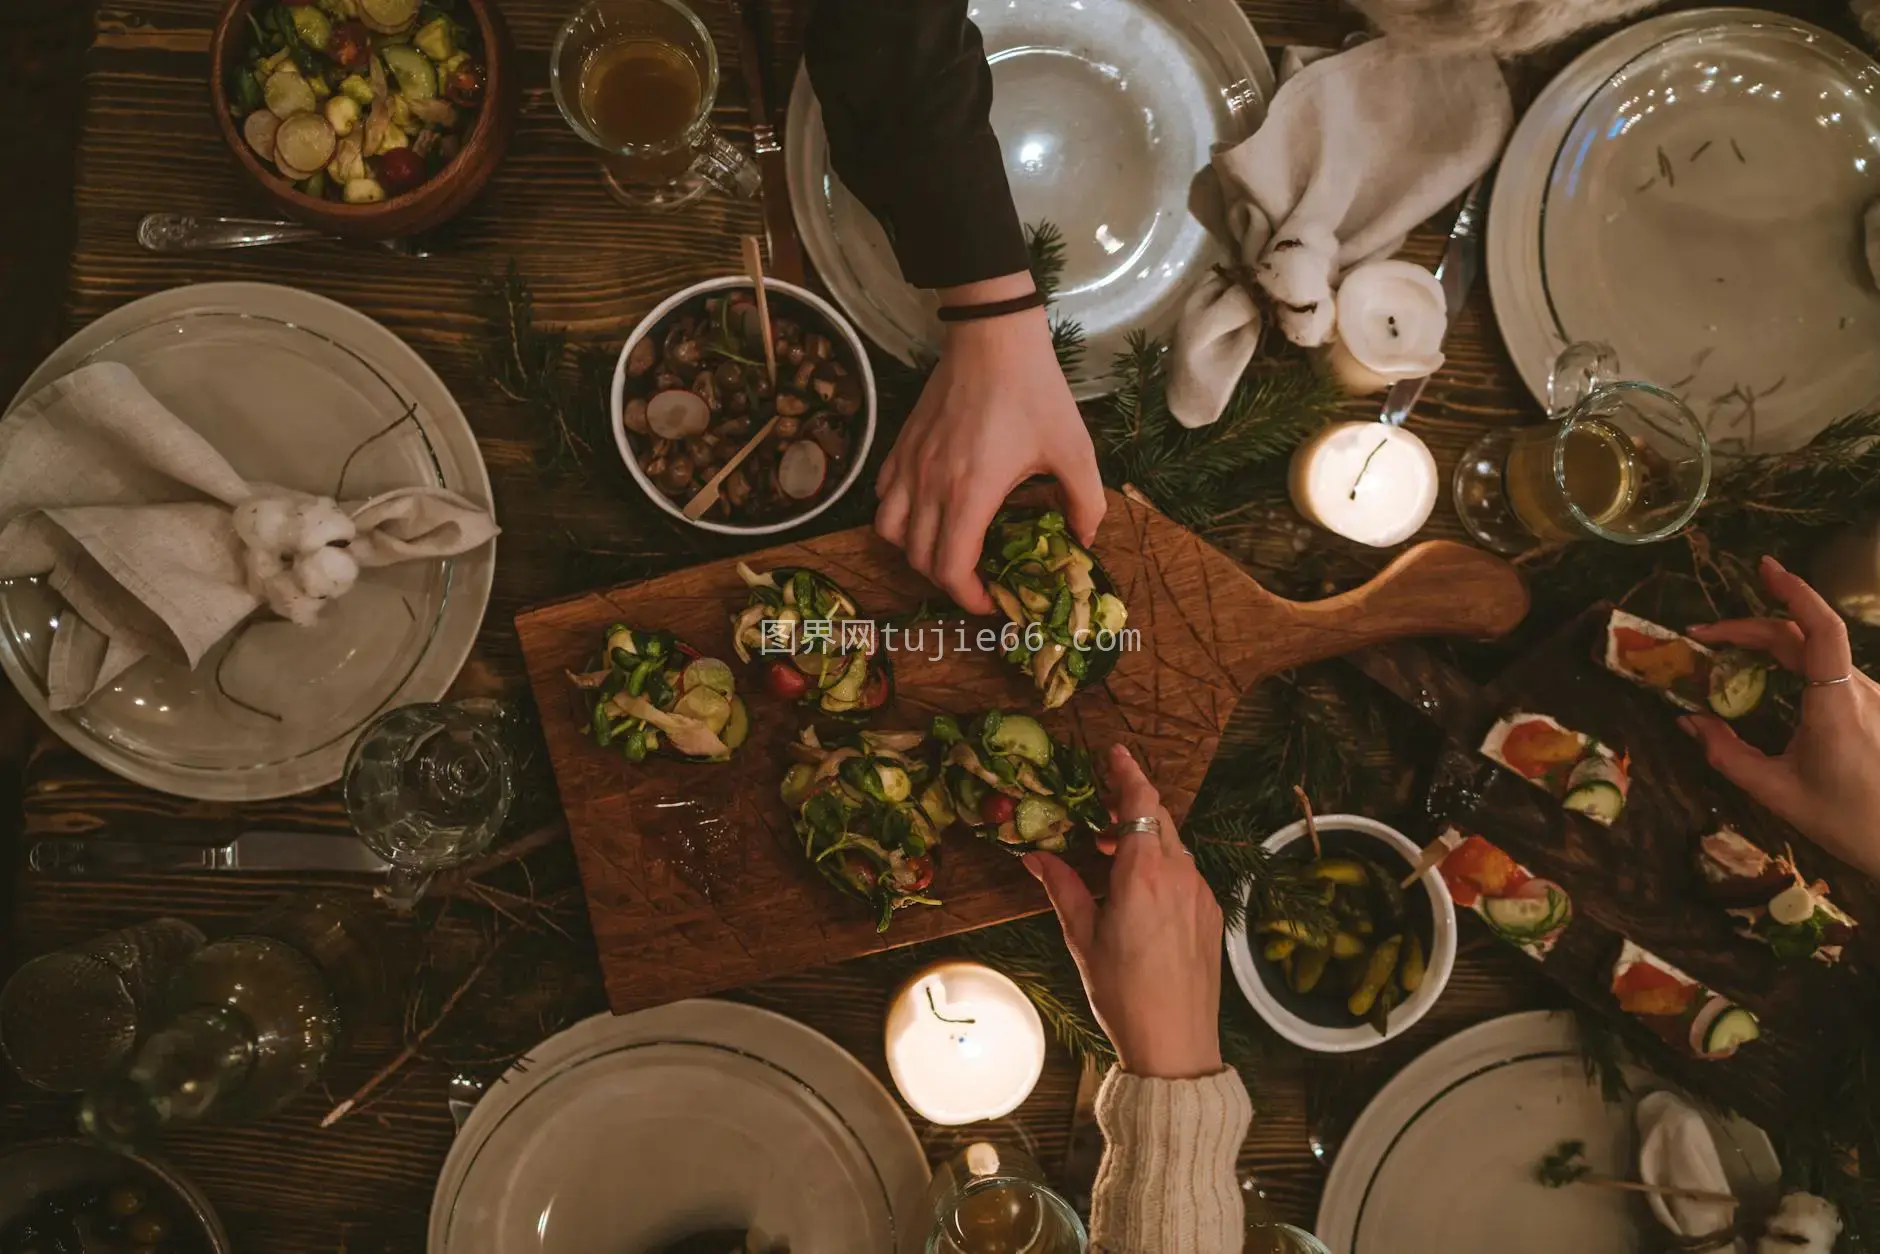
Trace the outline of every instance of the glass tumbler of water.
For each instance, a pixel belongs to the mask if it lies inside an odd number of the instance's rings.
[[[348,816],[361,839],[391,866],[384,896],[398,909],[410,909],[436,873],[465,861],[485,850],[504,824],[514,797],[515,771],[509,714],[499,702],[475,700],[450,703],[422,703],[397,708],[378,717],[361,732],[349,755],[344,774],[344,796]]]
[[[1021,1151],[981,1141],[967,1146],[937,1167],[925,1196],[921,1218],[926,1231],[911,1230],[900,1254],[1082,1254],[1088,1247],[1087,1234],[1072,1205],[1045,1184],[1043,1173],[1034,1159]]]

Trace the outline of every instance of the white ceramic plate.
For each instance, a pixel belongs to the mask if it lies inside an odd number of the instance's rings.
[[[1208,165],[1214,147],[1243,139],[1258,126],[1275,86],[1272,68],[1256,33],[1232,0],[983,0],[968,11],[982,33],[995,84],[991,121],[1002,142],[1008,179],[1022,223],[1053,222],[1064,234],[1066,263],[1054,311],[1083,325],[1087,339],[1085,366],[1071,382],[1080,399],[1106,393],[1111,361],[1133,329],[1166,335],[1192,279],[1223,255],[1187,206],[1194,177]],[[833,174],[819,105],[804,71],[794,87],[786,130],[787,164],[793,210],[809,255],[833,296],[870,339],[903,362],[934,354],[941,338],[933,296],[906,285],[882,229]]]
[[[918,1140],[894,1101],[861,1064],[819,1033],[772,1012],[728,1002],[693,999],[623,1017],[597,1015],[549,1039],[502,1077],[479,1102],[456,1140],[434,1194],[428,1241],[429,1254],[583,1254],[646,1249],[705,1228],[749,1226],[768,1238],[820,1254],[883,1254],[896,1248],[899,1230],[913,1222],[929,1173]]]
[[[1431,1049],[1399,1073],[1363,1111],[1337,1155],[1322,1198],[1315,1231],[1334,1254],[1455,1254],[1459,1251],[1518,1250],[1528,1254],[1620,1254],[1658,1246],[1645,1205],[1636,1196],[1598,1188],[1549,1189],[1533,1179],[1533,1167],[1563,1140],[1581,1139],[1593,1170],[1632,1176],[1637,1149],[1632,1117],[1636,1097],[1671,1086],[1640,1068],[1627,1067],[1633,1097],[1609,1106],[1586,1074],[1570,1014],[1542,1011],[1506,1016],[1460,1033]],[[1733,1189],[1751,1205],[1769,1200],[1780,1179],[1780,1166],[1766,1134],[1748,1121],[1706,1113]]]
[[[68,743],[109,770],[164,792],[211,800],[255,800],[299,793],[338,779],[355,731],[384,707],[441,698],[469,654],[487,604],[494,563],[494,544],[454,559],[411,563],[365,572],[352,592],[329,607],[313,629],[261,621],[213,649],[196,670],[148,658],[83,707],[57,714],[48,709],[43,676],[60,600],[37,580],[15,580],[0,588],[0,665],[36,711]],[[330,495],[350,451],[414,406],[416,420],[364,446],[346,473],[345,496],[356,499],[402,485],[441,485],[489,507],[489,479],[468,422],[442,383],[416,353],[380,324],[337,303],[296,289],[256,283],[220,283],[177,288],[135,301],[97,320],[62,345],[30,378],[13,403],[84,363],[109,360],[129,365],[155,397],[206,437],[246,479]]]
[[[1675,14],[1629,27],[1576,60],[1535,102],[1509,145],[1490,218],[1490,281],[1502,330],[1525,383],[1541,398],[1552,356],[1569,339],[1604,339],[1617,347],[1624,373],[1683,395],[1723,454],[1796,448],[1833,420],[1880,396],[1880,300],[1857,243],[1862,213],[1880,194],[1880,66],[1831,34],[1777,14],[1729,8]]]

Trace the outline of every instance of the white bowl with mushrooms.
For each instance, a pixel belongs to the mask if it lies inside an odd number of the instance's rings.
[[[701,529],[731,535],[768,535],[786,530],[819,516],[854,486],[867,460],[877,425],[877,388],[863,343],[846,318],[823,298],[793,283],[764,279],[777,357],[777,384],[770,388],[751,281],[742,275],[707,280],[677,292],[653,309],[625,340],[609,390],[612,426],[620,457],[637,484],[664,512]],[[770,436],[726,479],[712,508],[696,520],[684,517],[683,507],[774,413],[779,421]]]

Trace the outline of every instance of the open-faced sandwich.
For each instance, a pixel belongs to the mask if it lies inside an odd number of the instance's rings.
[[[1457,906],[1474,911],[1495,933],[1538,960],[1546,958],[1572,920],[1571,900],[1563,887],[1533,875],[1500,848],[1480,836],[1464,834],[1451,825],[1436,839],[1449,851],[1438,866]]]
[[[1707,894],[1735,919],[1740,935],[1765,943],[1782,960],[1814,959],[1829,965],[1838,962],[1858,923],[1828,900],[1828,886],[1824,881],[1806,882],[1789,854],[1772,855],[1727,826],[1701,839],[1695,861]]]
[[[934,717],[931,736],[942,747],[941,776],[955,813],[979,835],[1021,854],[1034,850],[1063,851],[1079,829],[1100,830],[1108,823],[1108,811],[1099,799],[1090,754],[1082,747],[1055,741],[1038,721],[1028,716],[989,711],[962,722],[947,714]]]
[[[1754,655],[1739,651],[1717,652],[1692,639],[1616,608],[1608,621],[1600,661],[1612,673],[1656,692],[1676,707],[1693,712],[1711,712],[1726,719],[1742,718],[1757,708],[1766,693],[1769,665]]]
[[[892,663],[877,637],[874,621],[863,617],[853,597],[827,576],[805,568],[783,567],[761,574],[740,562],[737,568],[749,591],[748,604],[733,620],[733,647],[742,662],[760,661],[764,685],[774,696],[847,721],[864,721],[891,699],[893,688]]]
[[[980,568],[992,596],[1009,623],[1000,639],[1007,661],[1029,673],[1048,710],[1065,704],[1079,687],[1099,681],[1113,666],[1122,649],[1127,609],[1094,556],[1070,536],[1061,513],[1010,509],[1001,513],[988,531]]]
[[[1590,737],[1567,728],[1544,714],[1515,712],[1493,726],[1480,749],[1483,754],[1554,796],[1564,806],[1609,827],[1622,815],[1629,789],[1629,760]]]
[[[654,753],[701,761],[727,761],[749,736],[750,724],[745,704],[735,691],[735,677],[728,663],[701,655],[668,630],[639,631],[618,623],[608,628],[601,657],[594,668],[582,674],[569,673],[570,681],[588,698],[590,734],[600,746],[616,748],[630,761],[639,762]]]
[[[1613,970],[1611,990],[1622,1009],[1634,1015],[1674,1048],[1706,1061],[1731,1057],[1740,1046],[1761,1036],[1757,1016],[1627,939]]]
[[[954,820],[943,789],[938,786],[926,740],[919,732],[858,732],[826,745],[812,728],[805,728],[793,750],[799,761],[787,771],[779,792],[794,816],[794,828],[812,865],[837,888],[869,904],[876,911],[878,931],[886,931],[896,911],[910,906],[942,904],[929,892],[935,877],[941,833]]]

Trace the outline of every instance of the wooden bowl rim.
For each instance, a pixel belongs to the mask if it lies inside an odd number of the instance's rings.
[[[499,41],[500,32],[488,0],[465,0],[477,21],[484,48],[486,82],[477,120],[467,133],[462,148],[441,171],[413,189],[372,204],[353,205],[308,195],[262,164],[235,127],[226,90],[226,59],[230,52],[229,33],[239,19],[265,0],[227,0],[211,37],[211,94],[220,132],[243,168],[272,194],[285,198],[288,203],[336,222],[352,224],[368,222],[439,194],[462,179],[475,177],[469,162],[473,154],[491,146],[498,121],[496,104],[507,68],[507,56]]]

